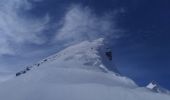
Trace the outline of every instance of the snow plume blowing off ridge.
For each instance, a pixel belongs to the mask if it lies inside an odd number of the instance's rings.
[[[0,5],[0,38],[1,36],[0,43],[0,56],[3,55],[18,55],[23,56],[26,52],[28,53],[31,51],[27,50],[28,44],[31,44],[31,48],[36,48],[32,46],[32,45],[43,46],[41,45],[49,44],[53,47],[57,45],[61,45],[56,48],[62,48],[59,50],[63,49],[63,46],[66,47],[72,44],[75,44],[85,40],[94,40],[102,37],[103,38],[107,38],[107,40],[111,39],[112,38],[116,38],[120,35],[115,34],[115,25],[112,23],[115,21],[113,21],[116,15],[115,13],[110,14],[110,13],[101,14],[100,16],[96,14],[93,10],[88,7],[84,7],[78,4],[71,5],[67,10],[64,15],[59,22],[60,23],[56,23],[51,17],[56,17],[54,16],[50,16],[50,14],[46,13],[40,17],[38,17],[35,15],[29,12],[30,11],[36,8],[34,8],[34,4],[29,1],[39,2],[43,2],[43,0],[1,0]],[[47,30],[51,32],[51,28],[55,30],[55,32],[51,33],[46,32]],[[49,33],[51,35],[55,37],[52,37],[48,36]],[[23,54],[23,50],[25,50],[24,52]],[[41,51],[44,52],[46,51]]]
[[[22,55],[22,54],[18,53],[24,49],[22,47],[28,48],[27,47],[28,44],[37,45],[43,45],[47,43],[50,44],[54,45],[59,44],[58,48],[62,47],[63,46],[69,46],[69,45],[78,43],[85,40],[94,40],[102,37],[108,40],[112,38],[116,38],[120,36],[115,32],[115,24],[113,24],[116,14],[114,13],[110,14],[110,13],[101,14],[100,16],[96,14],[93,10],[88,7],[84,7],[78,4],[72,5],[68,7],[67,11],[59,23],[54,23],[56,22],[51,19],[50,14],[44,14],[44,16],[38,17],[28,12],[34,8],[33,4],[29,1],[39,2],[43,2],[43,0],[1,0],[0,5],[0,38],[1,36],[0,43],[0,56],[3,55],[17,55],[15,54]],[[46,30],[50,30],[50,28],[54,28],[56,29],[54,33],[50,33],[53,37],[51,38],[47,36]],[[48,24],[52,24],[50,23],[55,24],[52,26]],[[28,52],[30,51],[26,51],[24,52]]]
[[[61,28],[57,30],[55,40],[56,41],[62,45],[64,47],[68,47],[81,42],[86,41],[92,42],[92,41],[103,38],[103,45],[99,48],[105,48],[105,52],[108,47],[109,49],[109,42],[113,43],[113,39],[118,38],[119,36],[116,32],[114,20],[116,16],[117,13],[113,13],[113,14],[106,13],[100,16],[95,13],[96,12],[92,10],[88,7],[84,7],[80,5],[73,5],[69,7],[63,18],[61,22]],[[110,67],[110,69],[116,71],[114,72],[118,72],[116,68]],[[118,12],[117,10],[116,12]]]
[[[25,70],[20,72],[15,75],[17,76],[7,81],[0,83],[0,96],[2,100],[169,100],[170,96],[163,94],[157,94],[152,92],[145,88],[141,88],[137,86],[131,79],[113,73],[106,69],[106,67],[101,60],[107,54],[100,55],[100,48],[103,44],[101,37],[105,38],[110,35],[115,36],[113,35],[114,29],[112,32],[112,24],[111,24],[108,16],[98,17],[88,8],[83,8],[79,6],[73,6],[66,14],[62,22],[62,27],[57,31],[57,35],[54,39],[58,42],[60,41],[62,45],[66,45],[68,47],[53,55],[44,59],[33,65],[27,66]],[[36,42],[34,41],[33,43],[37,44],[41,43],[40,41]],[[37,35],[42,29],[33,32],[37,32]],[[22,42],[27,40],[26,36]],[[40,23],[42,24],[37,24],[43,26],[44,24]],[[27,32],[26,30],[23,32]]]
[[[0,55],[15,55],[17,49],[26,43],[29,44],[29,43],[34,44],[43,44],[44,42],[44,38],[42,34],[41,33],[45,30],[47,26],[45,25],[48,23],[49,19],[48,15],[42,18],[34,18],[33,16],[27,17],[28,13],[27,12],[32,9],[32,4],[26,0],[1,0],[0,5],[0,35],[1,39],[0,40]]]
[[[67,43],[64,45],[69,45],[73,44],[78,43],[84,40],[94,40],[100,38],[108,38],[108,40],[112,38],[115,38],[119,36],[116,34],[115,33],[115,26],[113,23],[113,19],[114,19],[112,15],[108,14],[104,14],[103,16],[97,16],[93,10],[92,10],[88,7],[83,7],[79,5],[72,5],[68,10],[63,19],[61,23],[62,27],[58,30],[57,29],[57,33],[56,40],[62,42]]]
[[[103,38],[109,40],[108,37],[117,37],[114,29],[115,25],[112,23],[115,15],[106,13],[102,15],[98,16],[92,9],[88,7],[84,7],[78,4],[72,5],[66,9],[67,10],[59,23],[57,23],[51,18],[56,16],[51,16],[48,13],[38,17],[30,12],[34,9],[34,3],[29,1],[39,2],[43,2],[45,0],[1,0],[0,5],[0,38],[1,36],[0,43],[0,59],[6,59],[3,61],[1,60],[0,67],[9,70],[17,70],[18,66],[23,66],[29,63],[33,63],[41,58],[38,59],[38,57],[44,57],[48,55],[52,50],[60,50],[73,44],[76,44],[85,40],[91,41],[99,38]],[[14,62],[14,60],[10,61],[16,64],[8,63],[11,56],[16,58]],[[45,32],[52,28],[56,32],[52,33]],[[49,34],[54,37],[48,36]],[[49,47],[47,49],[47,43]]]

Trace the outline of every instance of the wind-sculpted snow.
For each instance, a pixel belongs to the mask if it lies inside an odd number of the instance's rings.
[[[116,70],[110,71],[107,67],[116,67],[105,57],[103,40],[99,39],[94,41],[86,41],[73,46],[67,48],[58,53],[51,56],[40,61],[36,64],[29,66],[24,70],[26,72],[21,71],[21,74],[14,78],[0,84],[0,96],[2,100],[170,100],[170,96],[162,94],[152,92],[145,88],[141,88],[136,85],[132,80],[126,77],[120,75]],[[115,69],[117,68],[112,68]]]

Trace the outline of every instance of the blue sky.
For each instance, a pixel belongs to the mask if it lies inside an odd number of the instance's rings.
[[[101,37],[105,37],[110,42],[112,50],[113,50],[114,62],[122,74],[130,77],[142,86],[153,80],[158,81],[162,86],[170,89],[170,81],[168,78],[170,75],[170,44],[169,35],[170,18],[170,1],[166,0],[96,0],[1,0],[0,7],[0,73],[7,73],[9,72],[14,73],[22,68],[26,65],[31,64],[58,51],[67,46],[88,39],[92,40]]]

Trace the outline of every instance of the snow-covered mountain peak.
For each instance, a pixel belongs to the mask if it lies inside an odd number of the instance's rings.
[[[114,69],[116,70],[111,70],[116,74],[118,74],[118,72],[116,68],[112,62],[112,55],[111,51],[109,51],[106,47],[103,42],[104,40],[105,39],[101,38],[93,41],[84,41],[75,45],[71,46],[70,46],[59,52],[42,60],[35,64],[31,66],[27,66],[24,70],[16,74],[16,76],[18,76],[22,74],[24,74],[28,71],[30,71],[30,69],[38,67],[42,67],[47,65],[59,68],[61,67],[66,68],[74,68],[90,70],[96,71],[107,72],[111,72],[107,69],[110,68]],[[69,65],[71,64],[72,66]]]
[[[1,99],[6,100],[163,100],[169,100],[170,96],[162,94],[156,94],[149,91],[145,88],[140,89],[135,83],[134,81],[126,77],[116,74],[117,72],[116,68],[112,62],[112,53],[103,42],[103,39],[98,39],[93,41],[85,41],[69,47],[53,55],[46,58],[31,66],[27,66],[23,71],[17,73],[15,78],[7,81],[0,84],[0,95]],[[112,67],[112,70],[108,69]]]
[[[119,75],[116,68],[112,62],[112,54],[110,50],[108,50],[104,44],[103,41],[103,39],[102,38],[92,41],[85,41],[72,46],[68,47],[61,51],[53,55],[46,58],[31,66],[26,67],[25,70],[16,73],[16,76],[20,76],[20,75],[24,77],[32,77],[33,74],[30,73],[38,74],[36,77],[45,75],[46,74],[51,72],[52,69],[54,74],[60,70],[72,70],[76,71],[74,74],[82,72],[82,73],[87,71],[89,73],[98,73],[100,77],[100,73],[104,75],[104,76],[107,75],[107,77],[115,79],[112,85],[119,85],[124,86],[130,88],[138,86],[130,79]],[[90,79],[95,77],[93,77],[93,76],[89,77],[89,82],[92,81],[92,82],[95,81]],[[42,75],[40,75],[39,72],[42,73],[42,72],[46,73]],[[110,78],[108,83],[106,84],[111,84]],[[111,68],[116,70],[110,70],[107,68]],[[66,79],[65,81],[70,81],[70,79],[68,80]],[[55,73],[54,70],[58,69],[57,70]],[[75,81],[79,80],[79,76],[78,79]],[[83,75],[82,79],[84,77]],[[101,82],[102,84],[104,83],[102,82]],[[77,77],[76,75],[75,78]]]
[[[72,65],[73,61],[76,65],[77,66],[72,66],[72,68],[75,67],[92,70],[99,71],[103,71],[108,72],[107,67],[116,67],[114,66],[113,66],[112,61],[106,53],[112,51],[107,51],[107,50],[103,42],[103,40],[105,39],[101,38],[93,41],[85,41],[69,47],[56,54],[49,57],[47,59],[52,62],[57,63],[54,61],[61,62],[59,63],[63,62],[63,64],[70,65],[70,62]],[[113,71],[117,73],[117,70]],[[109,55],[112,57],[112,54]],[[58,66],[56,67],[61,67],[59,66]]]
[[[72,46],[68,47],[65,49],[45,59],[48,63],[49,64],[54,65],[55,63],[55,67],[60,67],[75,68],[79,68],[99,70],[98,67],[94,67],[97,66],[99,66],[100,60],[100,55],[99,57],[97,49],[102,45],[102,43],[103,39],[98,39],[100,40],[96,40],[92,42],[86,41],[82,42]],[[73,64],[74,62],[75,66],[69,66],[67,65]],[[41,63],[45,60],[41,61],[39,62]],[[62,67],[61,65],[62,63]]]
[[[170,91],[160,86],[157,82],[153,81],[147,85],[146,88],[147,88],[152,91],[157,93],[170,94]]]
[[[147,88],[152,90],[153,89],[157,87],[159,87],[157,83],[154,81],[153,81],[146,86]]]

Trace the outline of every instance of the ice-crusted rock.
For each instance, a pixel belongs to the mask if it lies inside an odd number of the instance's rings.
[[[153,81],[146,86],[149,90],[150,90],[154,92],[159,93],[169,94],[170,96],[170,91],[160,86],[156,81]]]

